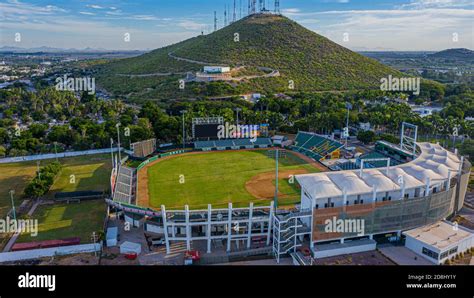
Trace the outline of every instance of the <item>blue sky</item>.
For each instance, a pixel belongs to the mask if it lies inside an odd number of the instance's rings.
[[[217,9],[220,27],[222,26],[224,6],[232,8],[233,0],[70,0],[59,1],[47,0],[0,0],[0,46],[34,47],[45,46],[67,48],[83,48],[88,47],[125,50],[158,48],[200,34],[201,30],[208,32],[213,28],[213,11]],[[474,0],[380,0],[376,1],[358,0],[280,0],[282,13],[306,27],[346,47],[356,50],[438,50],[463,47],[474,49]],[[240,3],[242,1],[244,16],[247,10],[247,0],[237,0],[237,18],[240,14]],[[21,41],[15,41],[15,33],[21,33]],[[268,6],[273,10],[273,0],[266,0]],[[130,42],[123,41],[126,33],[130,34]]]

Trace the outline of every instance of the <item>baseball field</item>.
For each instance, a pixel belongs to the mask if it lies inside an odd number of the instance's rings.
[[[164,204],[168,209],[181,209],[187,204],[193,209],[207,208],[207,204],[212,204],[214,208],[225,207],[231,201],[235,207],[247,207],[251,201],[256,205],[266,205],[273,200],[275,192],[275,171],[276,165],[273,151],[265,150],[245,150],[241,151],[196,152],[168,157],[149,164],[139,172],[138,205],[157,208]],[[285,156],[279,158],[279,175],[278,202],[279,206],[291,206],[300,201],[300,191],[294,175],[321,171],[321,167],[314,163],[310,162],[302,156],[292,152],[287,151]]]

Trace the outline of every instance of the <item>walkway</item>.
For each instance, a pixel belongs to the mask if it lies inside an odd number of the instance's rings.
[[[6,245],[3,250],[3,252],[9,252],[15,243],[18,237],[20,236],[21,232],[22,231],[17,231],[10,239]],[[39,205],[41,201],[39,200],[37,200],[33,205],[27,214],[30,218],[34,212]]]

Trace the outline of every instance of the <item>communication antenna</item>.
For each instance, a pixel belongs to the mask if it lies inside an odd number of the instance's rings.
[[[251,0],[251,3],[250,14],[255,14],[257,9],[257,5],[256,1],[258,0]]]
[[[236,20],[236,0],[234,0],[233,5],[233,21],[231,22],[235,22]]]
[[[239,6],[240,4],[239,8],[240,6],[239,10],[240,12],[239,19],[243,18],[242,17],[242,0],[239,0]]]
[[[276,14],[280,14],[280,0],[275,0],[275,12]]]
[[[224,15],[224,26],[227,26],[227,6],[225,6]]]
[[[217,31],[217,13],[218,12],[214,11],[214,31]]]

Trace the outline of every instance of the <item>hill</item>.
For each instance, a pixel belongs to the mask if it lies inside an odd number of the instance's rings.
[[[440,58],[458,60],[469,60],[474,61],[474,51],[464,48],[457,48],[455,49],[447,49],[430,55],[430,57],[435,58]]]
[[[115,94],[122,94],[132,100],[192,97],[205,95],[238,94],[251,91],[266,92],[282,92],[289,91],[289,80],[294,81],[294,91],[323,91],[379,88],[381,77],[400,74],[399,72],[374,60],[351,51],[310,30],[283,16],[277,15],[258,14],[246,17],[211,34],[198,36],[173,45],[158,49],[137,57],[117,61],[101,66],[97,71],[99,84]],[[178,80],[185,77],[186,72],[200,70],[204,64],[224,64],[232,66],[262,67],[277,70],[281,76],[277,77],[255,78],[231,84],[215,83],[208,84],[200,83],[189,83],[184,90],[178,90]],[[234,41],[237,33],[239,40]],[[204,63],[192,63],[192,60]]]

